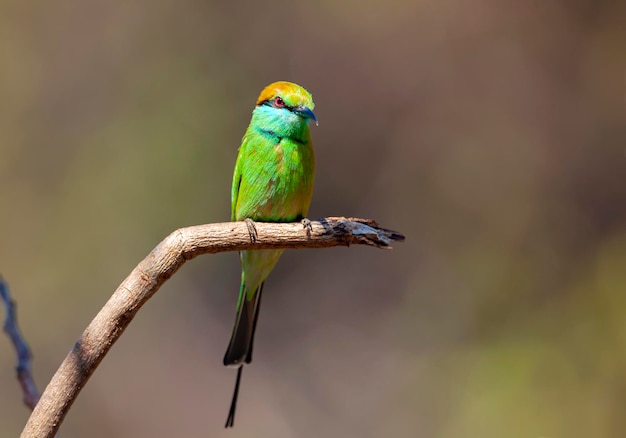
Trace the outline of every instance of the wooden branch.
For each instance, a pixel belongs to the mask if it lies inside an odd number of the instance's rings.
[[[252,242],[247,225],[243,222],[220,223],[195,226],[176,230],[163,240],[127,277],[84,331],[47,386],[21,434],[21,438],[49,438],[53,437],[80,391],[114,343],[121,335],[141,307],[186,261],[203,254],[258,249],[281,248],[319,248],[360,244],[389,249],[393,242],[405,239],[400,233],[380,228],[373,220],[338,217],[330,217],[312,221],[308,229],[301,223],[255,223],[257,234]]]
[[[32,357],[31,352],[19,328],[17,321],[16,306],[10,295],[8,287],[2,277],[0,277],[0,297],[5,309],[5,322],[3,328],[5,332],[12,342],[17,354],[16,375],[22,389],[24,403],[31,411],[35,408],[40,396],[35,384],[31,371],[31,363]]]

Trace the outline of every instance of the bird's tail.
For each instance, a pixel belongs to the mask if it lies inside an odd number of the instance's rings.
[[[223,360],[225,366],[238,366],[237,378],[229,413],[225,427],[232,427],[234,424],[234,418],[243,366],[244,363],[250,363],[252,359],[253,343],[258,317],[263,286],[262,282],[250,299],[248,299],[244,283],[242,282],[239,299],[236,319],[230,341]]]

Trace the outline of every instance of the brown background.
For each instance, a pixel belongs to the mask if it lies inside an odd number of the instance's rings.
[[[63,426],[61,437],[322,437],[561,438],[622,437],[626,435],[626,207],[624,104],[624,71],[626,47],[626,3],[618,1],[523,1],[503,0],[298,2],[118,1],[25,2],[10,0],[0,3],[0,268],[18,302],[21,324],[35,354],[34,368],[40,386],[46,383],[77,337],[127,273],[169,232],[181,226],[228,220],[230,183],[237,148],[260,89],[273,80],[295,80],[313,92],[320,126],[312,130],[319,164],[311,216],[342,215],[370,217],[408,236],[392,253],[361,247],[287,252],[268,281],[252,367],[246,369],[235,430],[222,430],[236,373],[220,366],[233,321],[240,270],[236,254],[200,257],[187,265],[147,304],[86,386]],[[0,338],[0,437],[17,436],[28,416],[13,374],[14,354],[6,338]]]

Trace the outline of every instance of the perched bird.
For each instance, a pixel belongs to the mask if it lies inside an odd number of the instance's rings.
[[[261,92],[239,149],[233,177],[231,196],[231,221],[246,221],[252,237],[255,233],[254,222],[289,222],[301,220],[310,226],[306,217],[312,196],[315,162],[309,127],[310,120],[317,123],[311,94],[302,87],[293,83],[281,81],[270,84]],[[262,291],[264,282],[274,267],[284,250],[273,250],[240,251],[242,275],[235,322],[230,342],[224,357],[224,365],[238,367],[237,377],[230,409],[225,427],[233,427],[236,406],[243,365],[251,362],[255,330],[258,318]]]

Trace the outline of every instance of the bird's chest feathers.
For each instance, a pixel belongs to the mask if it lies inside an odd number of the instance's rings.
[[[299,148],[297,144],[281,139],[276,143],[268,147],[266,152],[261,154],[262,156],[258,158],[262,163],[269,184],[278,188],[284,185],[290,186],[297,181],[298,177],[305,169],[307,160],[303,153]]]
[[[291,173],[297,173],[299,167],[306,166],[308,148],[311,146],[306,143],[289,137],[281,136],[270,130],[258,132],[265,137],[265,144],[254,151],[257,161],[264,166],[269,174],[273,174],[273,178],[289,178]]]
[[[285,137],[256,148],[251,151],[248,170],[243,172],[242,188],[247,193],[251,194],[249,207],[251,215],[257,218],[274,218],[281,217],[290,218],[304,214],[308,208],[312,189],[314,160],[310,143],[301,144]]]
[[[285,167],[285,154],[282,146],[281,145],[280,141],[275,145],[273,146],[273,150],[271,153],[273,156],[273,163],[274,169],[277,174],[283,173]]]
[[[280,140],[273,148],[272,154],[273,156],[273,169],[275,173],[275,178],[290,178],[290,173],[298,171],[296,168],[301,160],[297,153],[293,149],[285,151],[284,145]]]

